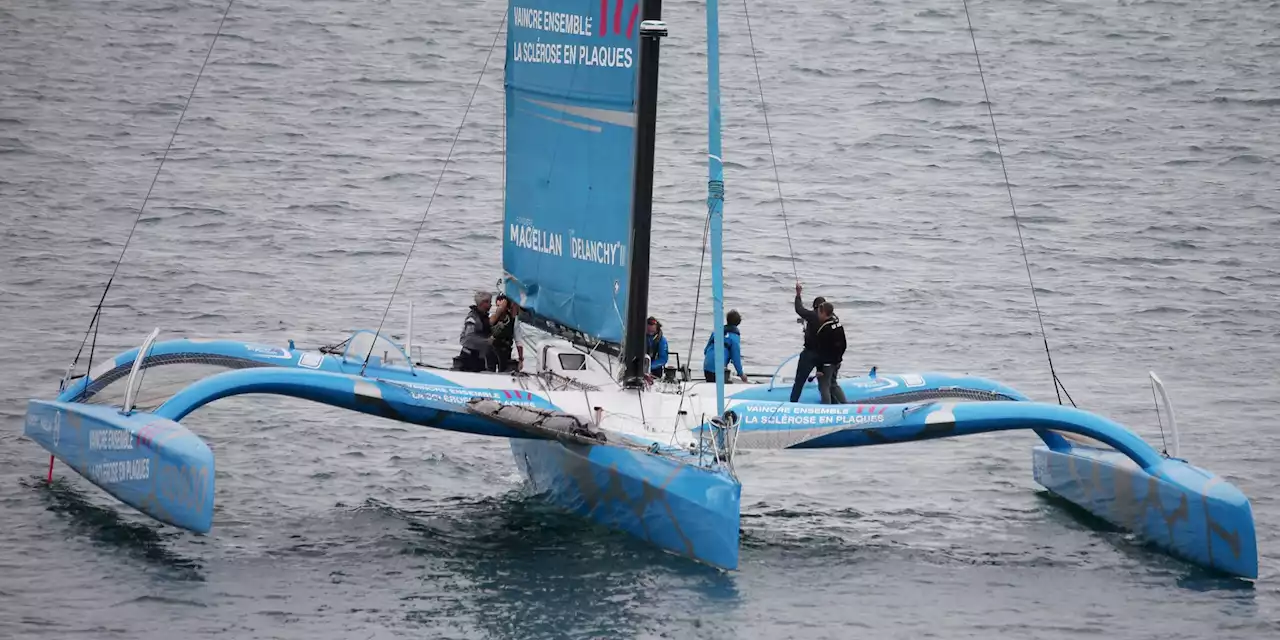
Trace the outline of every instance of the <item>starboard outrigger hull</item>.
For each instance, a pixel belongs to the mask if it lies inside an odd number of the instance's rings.
[[[1256,579],[1258,570],[1256,535],[1250,503],[1241,491],[1218,476],[1178,459],[1166,458],[1152,474],[1117,452],[1081,445],[1072,445],[1065,450],[1053,450],[1040,445],[1033,450],[1034,477],[1036,481],[1054,494],[1184,560],[1234,576]]]

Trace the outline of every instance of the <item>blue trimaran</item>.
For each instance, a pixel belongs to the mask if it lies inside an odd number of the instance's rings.
[[[56,401],[30,400],[24,432],[92,483],[154,519],[201,534],[210,531],[214,517],[214,457],[207,444],[178,423],[187,415],[214,400],[239,394],[264,393],[296,397],[417,425],[509,439],[514,460],[537,492],[569,510],[678,554],[729,570],[739,565],[740,486],[733,463],[742,450],[856,447],[1009,430],[1032,430],[1044,441],[1032,451],[1035,480],[1061,497],[1185,560],[1235,576],[1257,577],[1255,530],[1249,501],[1234,485],[1177,457],[1159,452],[1124,426],[1076,408],[1035,402],[1001,384],[979,378],[931,373],[858,377],[840,382],[853,405],[820,405],[812,382],[799,403],[786,403],[791,388],[779,369],[767,383],[740,385],[726,395],[723,373],[714,385],[673,378],[645,383],[644,324],[646,318],[659,42],[666,33],[659,1],[636,2],[584,0],[516,0],[509,8],[505,75],[508,166],[504,228],[504,291],[524,306],[534,330],[525,339],[537,362],[526,374],[464,373],[414,363],[411,326],[403,345],[371,331],[359,331],[336,347],[312,350],[229,341],[183,339],[155,342],[158,328],[140,346],[67,378]],[[724,363],[721,240],[723,186],[720,142],[717,2],[708,0],[709,196],[716,360]],[[140,372],[159,368],[175,374],[225,369],[151,401],[138,399]]]

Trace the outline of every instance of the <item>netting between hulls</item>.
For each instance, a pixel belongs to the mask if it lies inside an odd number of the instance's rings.
[[[1019,399],[1002,393],[976,389],[952,388],[940,388],[938,389],[924,389],[874,397],[854,404],[903,404],[944,399],[954,399],[976,401],[1018,401]]]
[[[828,427],[819,427],[803,429],[777,429],[738,431],[735,448],[739,450],[780,450],[787,449],[804,442],[832,433],[858,427],[851,425],[840,425]]]
[[[142,378],[135,407],[144,410],[153,410],[178,391],[190,384],[208,376],[228,370],[278,366],[246,358],[194,352],[177,353],[149,356],[142,363],[139,374]],[[73,401],[91,404],[120,405],[125,397],[127,380],[133,365],[132,361],[113,368],[91,382]]]

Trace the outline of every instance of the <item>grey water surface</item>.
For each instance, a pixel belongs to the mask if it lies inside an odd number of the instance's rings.
[[[1172,391],[1181,424],[1183,455],[1235,483],[1253,500],[1263,574],[1255,585],[1219,578],[1153,551],[1047,497],[1031,479],[1030,433],[867,449],[744,456],[742,569],[726,574],[675,558],[527,499],[505,443],[436,432],[283,398],[245,397],[218,402],[185,421],[217,451],[216,529],[202,538],[152,523],[59,466],[55,485],[43,485],[47,455],[20,434],[27,398],[51,396],[92,315],[226,5],[210,0],[30,0],[0,5],[0,465],[0,638],[1213,638],[1280,638],[1280,502],[1275,498],[1280,407],[1280,2],[974,0],[970,6],[1056,369],[1079,405],[1122,422],[1161,446],[1146,372],[1156,370]],[[752,369],[771,370],[801,341],[790,307],[794,277],[835,301],[851,330],[847,370],[956,371],[997,378],[1043,401],[1055,398],[960,0],[750,0],[748,6],[771,129],[766,131],[742,2],[722,6],[726,182],[726,302],[742,311],[745,355]],[[316,347],[378,323],[506,10],[502,0],[412,2],[236,1],[107,299],[94,361],[138,344],[154,326],[165,336],[232,337]],[[503,172],[528,168],[502,165],[502,38],[498,40],[387,322],[399,335],[409,299],[417,304],[416,334],[433,360],[450,357],[470,290],[499,278]],[[667,0],[658,146],[652,312],[664,319],[674,347],[687,354],[697,287],[706,175],[704,4]],[[786,225],[772,168],[769,132],[779,166]],[[704,287],[698,348],[711,323]]]

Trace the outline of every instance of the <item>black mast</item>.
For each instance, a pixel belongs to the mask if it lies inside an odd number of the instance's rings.
[[[628,277],[628,296],[624,334],[624,385],[629,388],[640,388],[648,371],[644,363],[646,355],[646,329],[650,260],[653,176],[659,65],[659,39],[667,34],[666,26],[661,21],[661,0],[642,0],[642,20],[640,28],[639,68],[633,175],[633,190]]]

